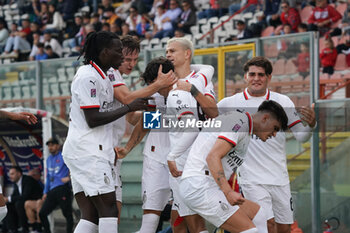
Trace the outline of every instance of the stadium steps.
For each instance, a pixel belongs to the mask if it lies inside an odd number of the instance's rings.
[[[286,159],[290,160],[287,165],[288,166],[288,170],[289,176],[291,182],[295,180],[295,178],[302,174],[306,170],[310,168],[310,150],[308,150],[294,159],[296,155],[294,154],[288,155]],[[326,152],[328,153],[336,147],[340,145],[344,140],[350,137],[350,133],[348,132],[338,132],[333,134],[328,138],[327,138],[326,145]],[[307,142],[302,144],[303,149],[309,149],[310,147],[310,142]],[[330,133],[326,133],[327,136],[331,134]],[[321,144],[320,142],[320,149],[321,152]]]

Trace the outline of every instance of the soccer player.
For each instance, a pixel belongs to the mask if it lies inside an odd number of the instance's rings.
[[[230,232],[258,233],[263,233],[267,232],[267,228],[265,212],[256,203],[246,200],[238,193],[233,190],[227,181],[231,175],[243,162],[246,157],[246,151],[252,134],[256,135],[264,142],[271,137],[275,137],[279,129],[283,130],[287,128],[287,117],[282,107],[277,103],[273,101],[266,101],[259,106],[258,112],[251,116],[249,113],[245,113],[234,111],[220,116],[215,120],[221,122],[220,127],[216,128],[205,129],[201,131],[192,146],[187,159],[180,182],[180,194],[187,206],[213,224]]]
[[[160,89],[174,84],[177,80],[172,71],[167,74],[159,73],[159,77],[155,83],[144,88],[132,92],[125,84],[125,82],[122,76],[124,74],[129,75],[133,70],[137,63],[140,50],[140,42],[131,36],[128,35],[121,38],[121,41],[124,49],[122,50],[124,59],[121,65],[118,69],[110,68],[107,73],[108,76],[113,86],[115,99],[114,102],[114,110],[133,101],[137,98],[150,96]],[[113,147],[119,147],[125,131],[125,120],[127,119],[129,123],[135,125],[135,120],[137,123],[137,114],[129,113],[127,115],[120,118],[112,123],[113,131]],[[120,221],[120,217],[122,205],[122,183],[120,174],[120,170],[122,162],[122,159],[118,159],[116,164],[113,169],[113,175],[115,178],[116,194],[118,213],[118,221]]]
[[[266,210],[268,214],[268,225],[269,233],[281,233],[290,232],[290,226],[293,222],[293,216],[292,199],[290,189],[289,179],[286,162],[286,153],[285,148],[286,138],[284,132],[279,132],[275,138],[269,140],[265,143],[257,137],[255,135],[248,148],[247,157],[245,161],[238,171],[238,181],[245,197],[249,200],[256,202]],[[247,62],[244,66],[245,79],[248,84],[247,88],[242,92],[229,97],[225,98],[218,103],[220,114],[236,108],[247,111],[252,114],[256,112],[257,107],[265,100],[273,100],[279,103],[286,111],[288,118],[288,126],[298,141],[305,142],[310,138],[312,130],[316,123],[314,111],[308,107],[303,107],[297,112],[293,103],[287,96],[268,90],[267,87],[271,79],[272,66],[269,60],[263,57],[255,57]],[[302,122],[305,122],[305,127]]]
[[[0,110],[0,119],[20,120],[24,120],[29,124],[35,124],[37,123],[37,119],[36,116],[30,113],[26,112],[17,113],[4,111]],[[0,221],[5,217],[7,213],[7,209],[5,200],[2,192],[2,188],[0,184]]]
[[[109,123],[123,116],[129,112],[146,108],[148,99],[137,99],[131,103],[112,111],[113,103],[113,88],[106,74],[110,67],[117,69],[123,61],[121,42],[117,35],[109,32],[102,31],[88,34],[83,50],[84,60],[84,65],[79,68],[73,80],[71,89],[72,95],[72,99],[70,113],[70,121],[68,133],[63,149],[62,154],[65,162],[71,173],[71,180],[74,194],[81,212],[82,216],[75,230],[76,233],[97,232],[118,232],[118,216],[116,204],[115,187],[112,176],[112,165],[110,162],[114,157],[114,152],[112,142],[112,128]]]

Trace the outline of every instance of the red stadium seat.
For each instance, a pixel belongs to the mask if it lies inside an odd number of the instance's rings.
[[[347,8],[347,3],[341,3],[343,4],[339,4],[336,8],[336,9],[341,15],[345,15],[344,14]]]
[[[346,55],[344,54],[338,54],[336,62],[334,69],[337,71],[343,71],[347,69],[348,69],[348,67],[346,61]]]
[[[297,68],[292,59],[290,59],[286,62],[285,69],[285,74],[290,76],[293,75],[297,74],[298,72]]]
[[[272,26],[270,26],[266,28],[262,31],[261,36],[262,37],[266,37],[271,36],[274,31],[274,27]]]
[[[303,8],[300,13],[301,20],[303,23],[307,23],[308,19],[310,16],[312,12],[313,8],[311,6],[307,6]]]
[[[284,75],[285,73],[285,65],[286,61],[284,59],[280,59],[276,61],[273,66],[273,71],[272,75],[276,76],[279,75]]]

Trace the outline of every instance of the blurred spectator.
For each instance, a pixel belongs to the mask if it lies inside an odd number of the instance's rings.
[[[157,11],[158,6],[165,4],[163,2],[165,1],[161,0],[154,0],[152,7],[150,11],[151,12],[148,12],[149,17],[153,19],[157,16],[158,12],[157,13],[158,9]]]
[[[336,62],[337,56],[337,51],[334,47],[333,39],[329,38],[325,40],[325,47],[321,52],[320,56],[321,62],[323,68],[322,72],[325,73],[327,73],[331,75],[334,73],[334,67]]]
[[[74,18],[74,23],[70,25],[70,26],[66,28],[66,33],[68,34],[68,38],[72,39],[73,38],[78,34],[83,24],[82,21],[82,15],[80,14],[76,14]],[[63,44],[64,46],[64,43]]]
[[[56,207],[60,207],[65,218],[67,222],[66,227],[66,232],[71,233],[73,230],[72,201],[72,196],[70,184],[69,169],[65,164],[62,157],[58,140],[54,138],[50,138],[46,143],[49,149],[50,155],[47,159],[47,166],[46,181],[44,191],[44,195],[42,196],[43,204],[41,209],[39,213],[40,219],[44,228],[44,233],[50,233],[50,224],[47,217]]]
[[[115,9],[115,13],[122,19],[125,20],[127,18],[128,14],[128,12],[132,4],[132,0],[123,0],[123,2],[120,6]]]
[[[136,33],[142,38],[146,37],[146,33],[149,32],[150,28],[150,25],[148,17],[145,15],[144,14],[141,18],[141,22],[137,24],[136,29]]]
[[[102,27],[102,23],[99,20],[99,14],[97,13],[92,13],[91,16],[91,24],[93,25],[94,29],[96,32],[100,31]]]
[[[66,21],[74,18],[74,14],[78,11],[80,1],[74,0],[60,0],[63,1],[62,10],[62,14],[64,21]]]
[[[174,33],[174,37],[178,37],[178,38],[186,36],[185,35],[185,34],[182,29],[176,29]]]
[[[345,43],[341,44],[339,44],[336,48],[339,55],[341,53],[346,55],[346,62],[349,68],[350,66],[350,37],[348,36],[345,41]]]
[[[276,27],[281,24],[280,15],[279,17],[280,11],[280,4],[281,0],[266,0],[265,2],[265,6],[264,15],[266,19],[267,24],[271,26]]]
[[[82,23],[83,25],[87,25],[87,24],[91,23],[91,19],[89,13],[84,13],[82,16]]]
[[[129,25],[130,32],[131,31],[135,31],[136,29],[136,25],[141,22],[141,16],[138,12],[137,8],[135,6],[131,6],[129,12],[130,13],[125,22]]]
[[[4,52],[1,56],[2,58],[11,57],[17,58],[20,51],[29,51],[31,50],[31,46],[27,39],[32,36],[31,35],[30,24],[29,19],[22,19],[22,29],[21,31],[11,32],[10,36],[7,40]]]
[[[327,3],[327,0],[316,0],[316,6],[310,16],[308,20],[309,25],[308,26],[310,31],[319,31],[321,35],[323,35],[329,31],[334,23],[335,23],[342,18],[341,14],[333,7]]]
[[[110,7],[114,7],[112,5],[112,1],[110,0],[102,0],[101,2],[101,6],[102,5],[104,10]]]
[[[0,53],[2,53],[4,47],[5,47],[7,39],[9,36],[9,32],[7,28],[7,24],[5,20],[2,18],[0,18]]]
[[[116,24],[112,24],[110,27],[110,31],[113,33],[116,33],[117,35],[121,35],[121,28],[117,25],[119,24],[114,23]]]
[[[33,1],[32,4],[34,12],[37,18],[37,20],[36,20],[39,24],[43,26],[49,23],[50,17],[49,13],[48,6],[47,2],[41,2],[40,5],[40,9],[38,6],[37,1]]]
[[[228,12],[228,5],[227,7],[225,6],[224,8],[223,3],[225,2],[220,2],[221,4],[220,3],[219,5],[219,0],[211,0],[209,1],[210,7],[209,9],[202,10],[204,11],[198,13],[198,19],[206,18],[208,19],[215,16],[220,17],[224,15]]]
[[[121,21],[120,20],[122,19],[119,19],[118,14],[117,16],[114,12],[114,8],[113,7],[109,7],[104,10],[104,15],[103,15],[106,19],[106,23],[109,23],[111,25],[117,23],[117,20]]]
[[[307,32],[307,25],[304,23],[302,23],[298,25],[298,31],[299,33],[306,32]]]
[[[13,232],[17,232],[17,227],[18,229],[17,223],[22,228],[22,232],[28,232],[28,225],[26,213],[24,207],[25,202],[28,200],[37,200],[41,198],[43,190],[38,182],[34,178],[22,174],[22,170],[19,166],[15,166],[10,169],[9,173],[9,177],[14,186],[13,194],[7,198],[5,196],[5,200],[7,204],[8,212],[6,219],[7,225],[9,230]]]
[[[178,17],[181,15],[182,11],[177,0],[170,0],[170,7],[165,13],[165,18],[161,21],[165,22],[169,22],[173,24],[175,24]]]
[[[35,32],[34,34],[33,32],[33,43],[32,48],[30,53],[29,58],[30,61],[34,61],[35,59],[35,55],[37,54],[38,46],[37,48],[38,43],[43,42],[44,42],[44,40],[42,36],[41,36],[39,32]]]
[[[39,168],[37,167],[38,168],[34,168],[28,171],[28,176],[30,176],[34,178],[40,185],[44,190],[44,185],[41,179],[42,178],[41,176],[41,172]]]
[[[229,6],[228,11],[229,9],[229,15],[233,15],[236,12],[243,7],[248,4],[249,1],[247,0],[243,0],[241,1],[237,0],[233,0]],[[247,13],[250,12],[254,13],[257,7],[257,4],[251,4],[249,7],[242,11],[243,13]]]
[[[48,59],[48,55],[44,52],[44,44],[40,42],[37,45],[37,51],[35,56],[35,60],[44,60]]]
[[[293,32],[297,32],[298,26],[301,22],[300,16],[298,11],[294,8],[290,7],[288,1],[285,0],[281,2],[281,8],[282,12],[280,16],[280,17],[282,24],[288,24],[290,25]]]
[[[238,31],[238,32],[237,36],[236,36],[238,40],[248,39],[253,37],[253,33],[248,29],[247,30],[246,25],[244,21],[240,20],[238,20],[236,24],[236,28]]]
[[[130,33],[130,28],[128,24],[124,22],[124,24],[123,22],[121,27],[122,31],[122,36],[129,35]]]
[[[183,0],[182,3],[183,12],[181,14],[178,18],[177,21],[177,25],[176,23],[177,28],[182,29],[183,32],[189,34],[191,34],[190,27],[195,25],[197,21],[196,9],[190,0]]]
[[[47,46],[45,45],[50,45],[55,53],[59,55],[61,58],[62,54],[62,47],[58,41],[54,38],[52,38],[51,33],[47,32],[45,32],[44,35],[44,45]]]
[[[158,7],[158,15],[155,17],[154,22],[154,29],[153,34],[155,38],[159,38],[160,39],[164,37],[172,37],[173,35],[173,27],[168,17],[167,16],[163,5],[162,5]]]
[[[53,33],[53,32],[58,33],[67,26],[63,20],[63,18],[61,15],[56,9],[54,4],[49,4],[49,12],[51,16],[52,14],[52,22],[43,26],[42,29],[43,30]]]
[[[103,23],[102,26],[101,31],[110,31],[110,24],[108,23]]]
[[[300,51],[302,51],[298,54],[297,59],[294,59],[293,61],[297,67],[297,69],[300,75],[303,76],[304,80],[309,74],[310,70],[310,56],[309,49],[307,43],[301,43],[300,46]]]
[[[52,59],[59,58],[59,56],[55,53],[50,45],[46,45],[45,48],[45,52],[48,56],[47,59]]]
[[[151,10],[153,2],[153,0],[133,0],[132,6],[135,6],[137,8],[140,15],[146,14]]]

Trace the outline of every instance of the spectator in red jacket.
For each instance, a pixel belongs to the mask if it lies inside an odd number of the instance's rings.
[[[334,67],[336,62],[337,56],[337,51],[335,47],[334,49],[334,45],[333,42],[331,38],[328,38],[325,42],[325,47],[322,51],[320,55],[321,62],[323,69],[322,73],[327,73],[331,75],[334,73]]]
[[[308,45],[307,43],[302,43],[300,44],[300,48],[301,52],[298,55],[297,59],[292,61],[296,64],[299,74],[305,79],[309,74],[310,68],[310,55]]]
[[[281,2],[281,8],[282,12],[280,16],[281,21],[283,25],[287,24],[291,25],[292,30],[293,32],[297,32],[298,28],[298,26],[301,22],[301,19],[299,13],[296,9],[289,6],[289,2],[285,0]]]
[[[342,18],[341,14],[333,7],[327,3],[327,0],[316,0],[316,6],[313,10],[313,11],[308,20],[309,26],[309,30],[312,31],[317,31],[317,30],[323,35],[330,30],[332,25]]]

